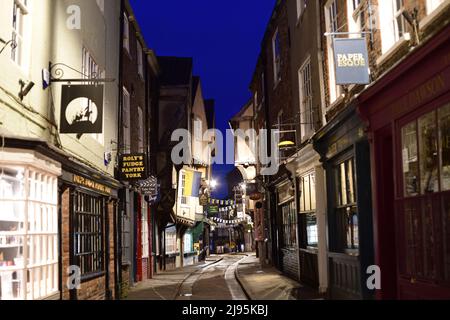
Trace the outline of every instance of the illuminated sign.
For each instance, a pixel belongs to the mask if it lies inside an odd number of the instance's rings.
[[[106,194],[111,194],[111,188],[108,187],[102,184],[96,182],[87,178],[76,175],[73,175],[73,182],[78,185],[92,190],[100,192]]]
[[[352,38],[348,39],[340,38],[335,38],[334,41],[335,69],[336,68],[336,85],[361,84],[370,84],[369,71],[369,64],[366,40],[365,38]]]

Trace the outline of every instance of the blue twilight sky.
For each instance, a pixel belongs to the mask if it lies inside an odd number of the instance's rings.
[[[260,44],[268,21],[276,0],[130,0],[148,46],[154,50],[157,55],[180,56],[194,57],[194,72],[201,77],[204,96],[216,100],[216,126],[222,131],[229,128],[228,121],[250,99],[249,85],[260,49]],[[220,198],[227,196],[226,174],[234,167],[227,165],[215,165],[213,173],[218,182],[220,187],[213,196]]]

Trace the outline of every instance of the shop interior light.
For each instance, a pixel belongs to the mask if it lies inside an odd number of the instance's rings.
[[[287,141],[282,141],[277,145],[281,148],[291,147],[295,145],[296,144],[292,141],[286,140]]]

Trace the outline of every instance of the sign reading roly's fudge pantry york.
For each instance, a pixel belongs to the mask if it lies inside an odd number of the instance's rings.
[[[146,179],[146,158],[145,154],[125,154],[120,156],[119,166],[120,176],[122,181],[141,180]]]

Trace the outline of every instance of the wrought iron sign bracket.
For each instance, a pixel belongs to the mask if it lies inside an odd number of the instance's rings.
[[[55,63],[49,62],[49,85],[52,83],[62,82],[67,83],[93,83],[93,84],[114,82],[116,80],[113,78],[98,78],[98,75],[94,73],[90,75],[87,75],[66,64],[62,63]],[[71,70],[76,73],[82,76],[84,78],[64,78],[64,68]]]

